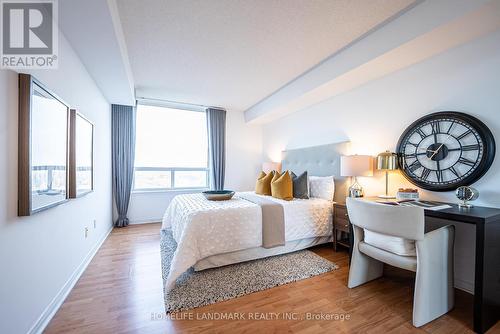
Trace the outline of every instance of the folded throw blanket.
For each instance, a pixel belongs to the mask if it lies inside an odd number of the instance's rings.
[[[267,248],[271,248],[285,245],[285,229],[284,210],[281,204],[261,196],[250,193],[238,193],[239,197],[256,204],[260,206],[262,213],[262,247]]]

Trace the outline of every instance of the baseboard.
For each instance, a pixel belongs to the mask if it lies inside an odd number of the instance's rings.
[[[95,255],[109,235],[113,229],[111,225],[110,228],[91,250],[84,259],[51,302],[46,308],[28,332],[28,334],[41,334],[45,329],[49,323],[61,306],[79,279]]]
[[[474,282],[464,281],[466,280],[457,279],[455,276],[454,282],[454,286],[458,289],[466,292],[472,294],[474,294]]]
[[[156,223],[160,223],[162,222],[162,218],[159,218],[157,219],[144,220],[138,221],[129,221],[129,225],[136,225],[145,224]]]

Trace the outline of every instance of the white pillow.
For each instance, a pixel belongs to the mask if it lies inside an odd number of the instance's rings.
[[[328,200],[333,202],[335,188],[334,181],[334,176],[327,176],[323,177],[313,176],[309,176],[309,187],[310,197],[320,198]]]
[[[416,256],[416,250],[414,241],[398,237],[385,235],[364,229],[364,242],[373,246],[401,256]]]

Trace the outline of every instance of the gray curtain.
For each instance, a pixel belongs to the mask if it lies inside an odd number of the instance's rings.
[[[135,128],[136,116],[135,107],[131,106],[117,105],[113,104],[111,107],[112,117],[112,180],[113,194],[118,214],[118,218],[114,225],[117,227],[126,227],[129,223],[127,214],[132,186],[134,169],[135,147]]]
[[[207,118],[207,124],[209,144],[209,162],[211,189],[216,190],[224,190],[225,166],[225,149],[226,111],[221,109],[209,108],[206,110]]]

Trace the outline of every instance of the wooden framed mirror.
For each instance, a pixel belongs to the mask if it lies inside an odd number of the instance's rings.
[[[32,76],[27,74],[19,74],[19,108],[18,157],[18,216],[28,216],[63,203],[68,200],[68,157],[69,135],[69,106],[46,87]]]
[[[94,189],[93,147],[94,139],[94,124],[75,110],[71,108],[70,113],[70,149],[69,160],[70,164],[69,183],[69,198],[77,198],[92,192]]]

